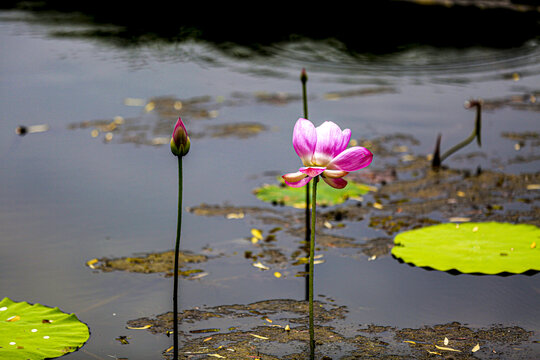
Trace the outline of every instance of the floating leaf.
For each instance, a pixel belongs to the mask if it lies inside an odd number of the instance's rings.
[[[268,340],[269,338],[262,336],[254,334],[249,334],[252,336],[259,339]]]
[[[254,228],[252,230],[251,228],[251,233],[253,236],[254,237],[260,240],[262,240],[263,239],[262,232],[261,230]]]
[[[540,271],[540,250],[531,247],[531,243],[540,237],[540,229],[534,225],[488,222],[484,223],[441,224],[404,232],[396,236],[394,240],[395,245],[392,250],[393,255],[407,263],[422,267],[428,267],[443,271],[456,270],[463,273],[473,273],[496,274],[505,272],[516,273],[522,273],[530,270],[535,271]]]
[[[436,345],[435,346],[436,348],[440,350],[450,351],[457,352],[462,352],[459,350],[447,347],[443,347]]]
[[[123,345],[125,345],[129,344],[128,337],[124,336],[120,336],[114,339],[118,341]]]
[[[448,345],[449,341],[447,337],[445,337],[443,342],[445,346]]]
[[[136,327],[126,326],[127,329],[136,330],[140,330],[147,329],[153,326],[150,324],[148,324],[140,327]]]
[[[480,349],[480,345],[478,343],[472,348],[471,352],[476,352]]]
[[[277,204],[281,204],[298,208],[305,208],[305,187],[298,188],[294,188],[287,186],[282,182],[277,185],[265,185],[259,188],[255,189],[254,193],[260,200],[271,203]],[[344,189],[336,189],[329,186],[325,183],[321,181],[318,186],[317,193],[317,204],[323,206],[329,206],[343,203],[350,198],[357,198],[370,191],[377,190],[371,186],[350,181]]]
[[[281,273],[276,271],[275,273],[274,271],[274,276],[277,278],[281,278],[282,276],[282,274]]]
[[[80,322],[74,314],[67,314],[62,312],[57,308],[52,308],[37,304],[32,305],[26,302],[14,302],[7,297],[0,301],[0,358],[5,359],[19,360],[31,359],[35,360],[59,357],[65,354],[77,350],[89,339],[89,329],[84,323]],[[5,321],[10,318],[19,320]]]
[[[87,261],[86,265],[93,269],[95,269],[94,263],[95,264],[99,262],[99,260],[97,259],[94,259]]]

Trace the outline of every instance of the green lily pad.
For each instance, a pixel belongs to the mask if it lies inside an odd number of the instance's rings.
[[[89,330],[86,324],[80,322],[74,314],[67,314],[62,312],[57,308],[52,308],[37,304],[30,304],[26,302],[15,302],[6,297],[0,301],[0,359],[23,360],[30,359],[34,360],[59,357],[67,353],[78,350],[89,338]]]
[[[305,187],[297,188],[289,187],[281,180],[278,185],[265,185],[254,190],[255,195],[261,200],[270,203],[291,206],[297,208],[305,208]],[[343,203],[349,199],[359,198],[363,195],[370,191],[375,191],[372,186],[367,185],[350,181],[344,189],[336,189],[328,185],[323,181],[319,181],[317,191],[317,204],[321,206],[329,206]],[[306,186],[312,186],[311,182]]]
[[[457,270],[462,273],[478,273],[489,274],[512,273],[521,273],[529,271],[540,271],[540,250],[537,246],[540,242],[540,228],[533,225],[488,222],[484,223],[469,223],[455,224],[451,223],[441,224],[404,232],[397,235],[394,240],[395,245],[392,250],[392,254],[405,262],[421,267],[427,267],[443,271]]]

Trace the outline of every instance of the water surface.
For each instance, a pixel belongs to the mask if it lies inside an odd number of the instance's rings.
[[[419,142],[408,145],[406,154],[431,154],[438,132],[442,135],[444,149],[470,134],[475,114],[462,106],[469,98],[483,98],[495,105],[485,109],[482,148],[472,143],[463,153],[479,152],[481,156],[449,158],[448,166],[474,170],[478,168],[517,173],[539,171],[538,144],[528,140],[516,148],[517,141],[501,135],[506,132],[539,132],[537,99],[540,89],[540,48],[533,38],[515,47],[500,48],[469,46],[464,48],[417,46],[387,54],[350,53],[338,40],[305,39],[266,45],[263,55],[238,45],[233,54],[208,41],[154,41],[126,47],[94,37],[56,36],[94,25],[47,21],[24,12],[1,11],[0,16],[0,199],[0,297],[49,305],[74,313],[90,326],[92,336],[82,351],[67,355],[67,359],[155,358],[172,343],[169,338],[124,328],[128,320],[170,311],[172,279],[157,275],[93,272],[84,263],[93,258],[125,256],[172,249],[176,226],[177,167],[168,146],[148,145],[148,141],[169,137],[175,115],[162,116],[144,107],[151,99],[164,97],[184,101],[203,99],[195,108],[212,114],[200,117],[184,108],[178,111],[194,134],[191,150],[184,162],[184,205],[191,208],[202,203],[268,207],[252,194],[253,188],[275,181],[275,175],[295,170],[300,164],[291,146],[292,127],[302,111],[299,70],[308,70],[309,115],[317,125],[328,119],[352,130],[353,138],[371,139],[398,133],[411,135]],[[325,295],[348,307],[348,323],[410,327],[458,321],[477,328],[496,324],[515,325],[540,332],[539,277],[519,275],[510,277],[455,275],[410,267],[388,256],[373,261],[352,249],[325,249],[325,263],[317,267],[316,295]],[[303,299],[303,279],[295,277],[292,269],[280,280],[253,267],[242,255],[252,247],[248,239],[251,227],[269,228],[249,217],[243,220],[199,216],[185,211],[181,248],[199,253],[208,247],[226,254],[202,265],[209,275],[197,281],[181,280],[181,307],[243,303],[276,298]],[[247,138],[211,136],[212,125],[255,123],[264,125],[265,130]],[[362,241],[385,234],[362,223],[351,223],[335,233]],[[97,120],[112,121],[120,115],[126,125],[108,141],[103,131],[93,138],[91,132]],[[16,126],[46,124],[48,131],[16,136]],[[129,141],[127,125],[138,126],[145,141]],[[381,170],[398,159],[378,159],[376,153],[372,168]],[[298,238],[283,239],[287,252],[298,248]],[[130,337],[130,345],[122,345],[114,339],[122,334]],[[522,162],[511,162],[518,154],[530,160]]]

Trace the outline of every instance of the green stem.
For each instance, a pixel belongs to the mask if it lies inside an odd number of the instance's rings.
[[[310,243],[309,266],[309,324],[310,346],[310,359],[314,359],[315,348],[314,329],[313,299],[314,264],[315,240],[316,212],[316,200],[317,184],[319,180],[319,175],[313,179],[312,203],[311,220],[311,239]]]
[[[179,181],[178,200],[177,234],[175,246],[174,271],[173,305],[174,309],[173,314],[174,355],[174,360],[178,360],[178,268],[179,256],[180,238],[181,230],[182,208],[182,185],[183,181],[182,164],[182,156],[178,156],[178,177]]]
[[[306,186],[305,197],[305,204],[306,202],[305,211],[305,239],[307,245],[310,241],[311,236],[310,225],[310,190],[309,186]],[[300,79],[302,84],[303,110],[305,119],[308,119],[307,92],[306,86],[307,80],[307,74],[304,68],[301,73]],[[310,297],[306,288],[307,295],[306,293],[306,298]],[[309,265],[306,265],[308,271],[309,273]]]
[[[309,244],[311,238],[310,223],[310,187],[306,185],[305,198],[305,240],[306,244]],[[302,70],[300,78],[302,85],[303,110],[305,119],[308,119],[307,92],[306,86],[307,80],[307,74],[304,68]],[[309,295],[308,285],[306,283],[305,292],[305,298],[308,299]],[[306,264],[306,272],[310,273],[309,272],[309,266],[310,265]],[[306,280],[309,284],[309,276]]]

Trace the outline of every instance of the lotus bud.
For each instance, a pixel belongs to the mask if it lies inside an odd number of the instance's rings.
[[[171,140],[170,144],[172,153],[177,156],[185,156],[189,152],[190,146],[190,140],[186,128],[180,117],[178,120],[173,131]]]

